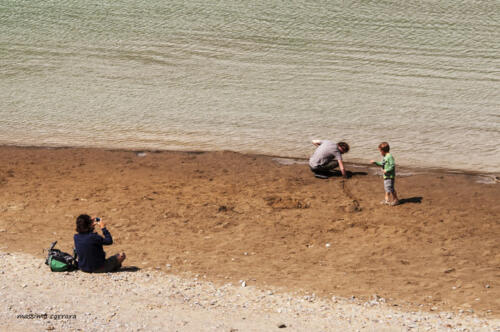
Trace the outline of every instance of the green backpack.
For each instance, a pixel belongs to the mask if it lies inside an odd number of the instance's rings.
[[[75,257],[67,253],[63,252],[58,249],[54,249],[54,248],[58,241],[54,241],[48,251],[48,256],[45,262],[45,264],[49,266],[52,272],[57,272],[72,271],[78,269],[77,262]]]

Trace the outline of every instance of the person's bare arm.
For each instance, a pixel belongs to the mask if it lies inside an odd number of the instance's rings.
[[[342,160],[338,160],[339,168],[341,172],[343,177],[345,178],[347,177],[343,162]]]
[[[322,145],[321,144],[321,140],[312,140],[312,144],[316,146]]]

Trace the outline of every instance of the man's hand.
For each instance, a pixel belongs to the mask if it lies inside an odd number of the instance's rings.
[[[354,174],[350,171],[346,170],[345,169],[342,173],[344,179],[348,179],[352,177],[353,175]]]
[[[370,164],[374,164],[376,162],[374,160],[370,160]]]

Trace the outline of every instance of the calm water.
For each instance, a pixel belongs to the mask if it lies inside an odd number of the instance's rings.
[[[230,150],[306,158],[314,149],[309,140],[317,138],[344,139],[352,145],[347,160],[365,161],[378,158],[377,145],[382,140],[390,141],[397,163],[407,165],[431,166],[500,172],[500,1],[436,1],[256,1],[62,0],[0,0],[0,144],[94,146],[107,147],[193,150]]]

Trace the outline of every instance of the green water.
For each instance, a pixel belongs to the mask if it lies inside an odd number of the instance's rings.
[[[348,160],[366,161],[378,157],[377,146],[382,139],[390,142],[398,164],[500,172],[500,1],[269,1],[263,2],[241,1],[26,1],[0,0],[0,144],[92,146],[142,149],[213,150],[225,149],[298,157],[307,157],[314,150],[309,140],[318,138],[343,139],[351,144]]]

